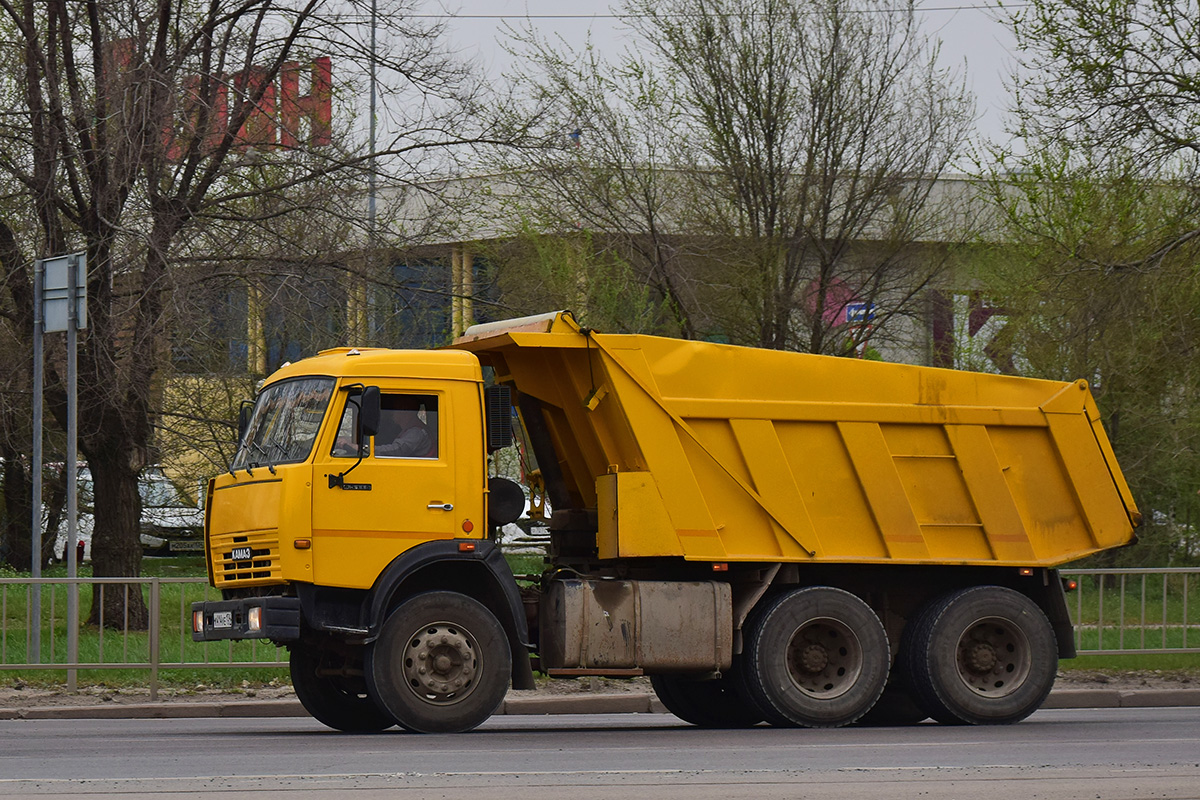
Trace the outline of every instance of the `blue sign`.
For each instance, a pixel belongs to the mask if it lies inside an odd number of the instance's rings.
[[[847,304],[845,308],[846,318],[847,324],[861,324],[870,322],[874,319],[875,313],[875,304],[862,302]]]

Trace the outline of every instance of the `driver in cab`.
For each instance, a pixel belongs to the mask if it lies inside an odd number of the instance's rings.
[[[433,438],[418,410],[414,408],[403,408],[392,410],[385,410],[381,417],[378,433],[375,438],[375,453],[377,457],[430,457],[435,455]]]

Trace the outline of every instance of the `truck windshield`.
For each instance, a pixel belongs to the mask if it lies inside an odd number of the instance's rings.
[[[282,382],[265,388],[259,395],[244,437],[232,465],[232,469],[303,462],[311,451],[330,400],[335,381],[330,378],[301,378]]]

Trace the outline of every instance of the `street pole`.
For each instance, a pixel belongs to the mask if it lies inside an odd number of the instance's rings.
[[[68,578],[73,580],[77,578],[77,468],[77,408],[77,350],[78,340],[77,281],[80,264],[78,253],[69,257],[67,268],[67,390],[68,398],[67,421],[67,504],[68,538],[67,552]],[[73,664],[78,662],[79,602],[79,586],[72,581],[68,586],[67,651],[67,662]],[[77,671],[70,667],[67,672],[67,692],[74,692],[77,688]]]
[[[30,615],[31,625],[27,662],[33,664],[40,663],[41,643],[41,579],[42,523],[42,469],[43,385],[44,381],[43,370],[44,329],[43,308],[44,269],[42,259],[36,259],[34,266],[34,305],[32,415],[32,503],[31,526],[32,537],[31,562],[31,575],[33,580]]]
[[[376,202],[377,184],[376,163],[377,133],[376,126],[377,82],[377,0],[371,0],[370,37],[370,97],[369,168],[368,233],[366,271],[369,276],[372,272],[376,243]],[[363,312],[366,317],[366,343],[374,344],[370,335],[373,321],[369,310],[371,303]]]
[[[65,554],[68,578],[67,649],[68,664],[78,661],[78,587],[74,582],[77,577],[77,406],[77,365],[78,329],[86,326],[86,285],[76,285],[79,280],[86,277],[85,253],[75,253],[70,255],[36,260],[34,267],[34,327],[32,497],[32,574],[34,585],[30,605],[31,629],[29,639],[28,663],[40,663],[41,595],[42,509],[42,486],[44,379],[44,333],[67,331],[67,440],[66,468],[67,488],[66,509],[68,541]],[[76,669],[68,669],[68,690],[76,690]]]

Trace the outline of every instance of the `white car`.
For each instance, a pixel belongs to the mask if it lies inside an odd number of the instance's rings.
[[[173,482],[156,467],[145,470],[138,481],[142,504],[140,540],[146,553],[160,555],[182,552],[199,552],[203,550],[203,508],[187,503]],[[77,477],[79,499],[78,504],[77,541],[84,544],[83,559],[91,560],[91,543],[94,524],[93,511],[93,484],[90,472],[87,468],[80,470]],[[56,556],[65,558],[67,543],[67,522],[64,516],[58,528],[55,549]]]

